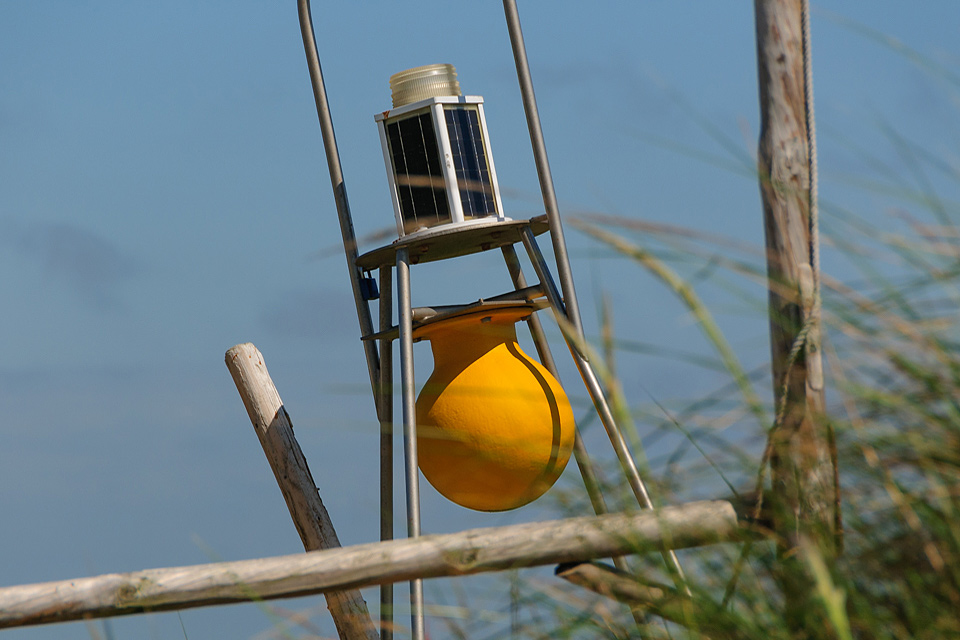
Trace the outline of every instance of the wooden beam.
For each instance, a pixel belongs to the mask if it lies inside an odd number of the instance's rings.
[[[294,435],[292,423],[266,367],[262,354],[253,344],[245,343],[233,347],[226,352],[225,360],[287,505],[296,528],[306,551],[337,548],[341,546],[332,522],[320,495],[301,449]],[[327,604],[341,640],[378,640],[378,635],[359,589],[326,592]]]
[[[664,618],[674,620],[674,616],[669,616],[669,604],[663,612],[658,610],[658,604],[669,601],[688,602],[690,598],[665,585],[649,585],[641,582],[627,572],[599,562],[568,563],[557,567],[555,572],[557,576],[571,583],[630,606],[650,610]]]
[[[599,562],[587,562],[559,566],[555,574],[566,581],[648,613],[655,615],[715,640],[746,640],[757,636],[749,630],[743,629],[743,619],[706,598],[691,597],[665,585],[646,584],[639,578],[616,568]]]
[[[464,575],[485,572],[743,540],[753,535],[739,524],[733,505],[720,501],[691,503],[630,514],[616,514],[532,523],[376,543],[270,558],[112,574],[55,582],[0,588],[0,628],[259,600],[293,597],[423,578]]]

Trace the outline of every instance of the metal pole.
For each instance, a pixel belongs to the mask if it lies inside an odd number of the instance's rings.
[[[568,340],[568,344],[584,383],[592,399],[613,446],[630,485],[640,505],[645,508],[654,508],[651,499],[621,432],[617,425],[614,417],[592,368],[576,346]],[[551,306],[562,310],[559,293],[535,239],[528,229],[522,229],[521,238]]]
[[[551,172],[547,155],[518,12],[515,0],[503,0],[504,10],[512,47],[530,136],[556,260],[562,294],[561,298],[531,231],[527,228],[522,231],[523,241],[551,304],[558,314],[563,314],[581,340],[584,336],[580,314]],[[568,340],[575,361],[630,484],[640,504],[646,508],[652,508],[652,502],[627,446],[610,410],[598,381],[585,356]],[[669,550],[664,556],[679,586],[689,591],[682,568],[674,552]]]
[[[546,213],[550,227],[550,233],[557,265],[559,279],[566,307],[566,315],[578,333],[582,335],[581,319],[558,206],[543,135],[522,32],[515,0],[503,0],[505,15],[516,65],[519,83]]]
[[[380,340],[379,350],[380,358],[380,372],[377,403],[378,415],[380,419],[380,541],[393,540],[394,517],[393,508],[394,491],[393,484],[393,372],[392,341],[387,338]],[[382,331],[392,326],[392,267],[382,266],[379,273],[380,288],[378,328]],[[392,640],[394,616],[394,591],[393,584],[382,584],[380,588],[380,610],[381,640]]]
[[[397,252],[397,285],[401,375],[403,432],[406,481],[406,497],[408,537],[415,538],[420,536],[420,507],[418,461],[416,432],[415,383],[412,338],[412,313],[409,262],[409,250],[401,247]],[[417,579],[410,582],[410,594],[412,639],[417,640],[424,640],[423,595],[422,580]]]
[[[609,512],[589,455],[581,436],[579,427],[575,431],[573,453],[595,514],[600,515]],[[541,362],[548,371],[559,381],[559,374],[538,315],[534,313],[528,318],[527,323]],[[521,290],[527,287],[527,282],[522,270],[514,245],[505,245],[502,250],[509,273],[516,289]],[[611,558],[615,566],[622,571],[628,571],[628,567],[622,556]],[[645,621],[642,612],[636,609],[632,613],[638,625]]]
[[[566,340],[582,379],[591,397],[630,486],[640,506],[647,509],[652,509],[654,505],[627,444],[606,399],[601,385],[592,367],[580,350],[570,339]],[[520,231],[522,240],[549,302],[559,315],[562,311],[562,302],[559,298],[559,292],[546,264],[535,238],[529,228],[525,228]],[[664,557],[677,582],[678,587],[689,592],[683,570],[674,551],[669,550],[664,552]]]
[[[540,361],[553,375],[557,378],[557,369],[539,318],[535,313],[529,316],[526,321],[530,330]],[[500,248],[516,291],[527,288],[528,284],[522,270],[518,256],[514,245],[506,245]]]
[[[595,514],[600,515],[608,512],[593,466],[578,429],[576,429],[573,452]],[[559,381],[559,373],[539,317],[534,313],[527,319],[527,324],[541,363]],[[501,249],[514,286],[518,290],[528,287],[514,245],[507,245]]]
[[[323,142],[340,225],[343,244],[362,337],[373,333],[370,309],[361,292],[360,283],[363,277],[362,271],[355,265],[358,255],[357,244],[332,121],[325,89],[314,32],[309,0],[298,0],[298,10],[301,32],[315,99]],[[363,341],[370,383],[375,397],[379,376],[379,358],[375,341]]]

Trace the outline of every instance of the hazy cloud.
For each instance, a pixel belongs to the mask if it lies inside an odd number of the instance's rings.
[[[40,267],[45,277],[59,282],[79,295],[84,302],[101,309],[116,308],[119,304],[120,286],[143,270],[141,262],[134,256],[128,254],[111,241],[93,232],[68,223],[26,222],[10,218],[0,218],[0,246],[14,250]]]

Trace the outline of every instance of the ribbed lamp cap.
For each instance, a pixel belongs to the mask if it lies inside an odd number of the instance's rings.
[[[391,76],[389,81],[392,93],[392,102],[394,108],[429,98],[444,96],[460,96],[461,92],[455,67],[450,64],[433,64],[414,68],[399,72]]]

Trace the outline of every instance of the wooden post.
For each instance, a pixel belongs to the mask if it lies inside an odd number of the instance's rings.
[[[691,503],[659,509],[531,523],[371,543],[286,556],[105,575],[54,582],[0,588],[0,629],[74,620],[307,595],[431,577],[456,576],[646,552],[739,541],[756,536],[740,523],[732,504],[721,501]]]
[[[819,348],[819,307],[815,300],[810,218],[810,182],[802,0],[755,0],[761,127],[758,158],[767,254],[773,384],[778,416],[771,437],[772,512],[782,571],[781,584],[787,603],[788,615],[802,621],[810,588],[797,554],[802,538],[811,541],[828,560],[834,556],[839,513],[832,442],[824,416],[824,397]]]
[[[293,431],[292,423],[266,368],[262,355],[253,344],[245,343],[233,347],[226,352],[225,360],[286,502],[290,513],[306,551],[337,548],[340,544],[330,518],[320,498],[319,493]],[[378,635],[370,618],[366,603],[357,589],[326,593],[327,603],[341,639],[377,640]]]

